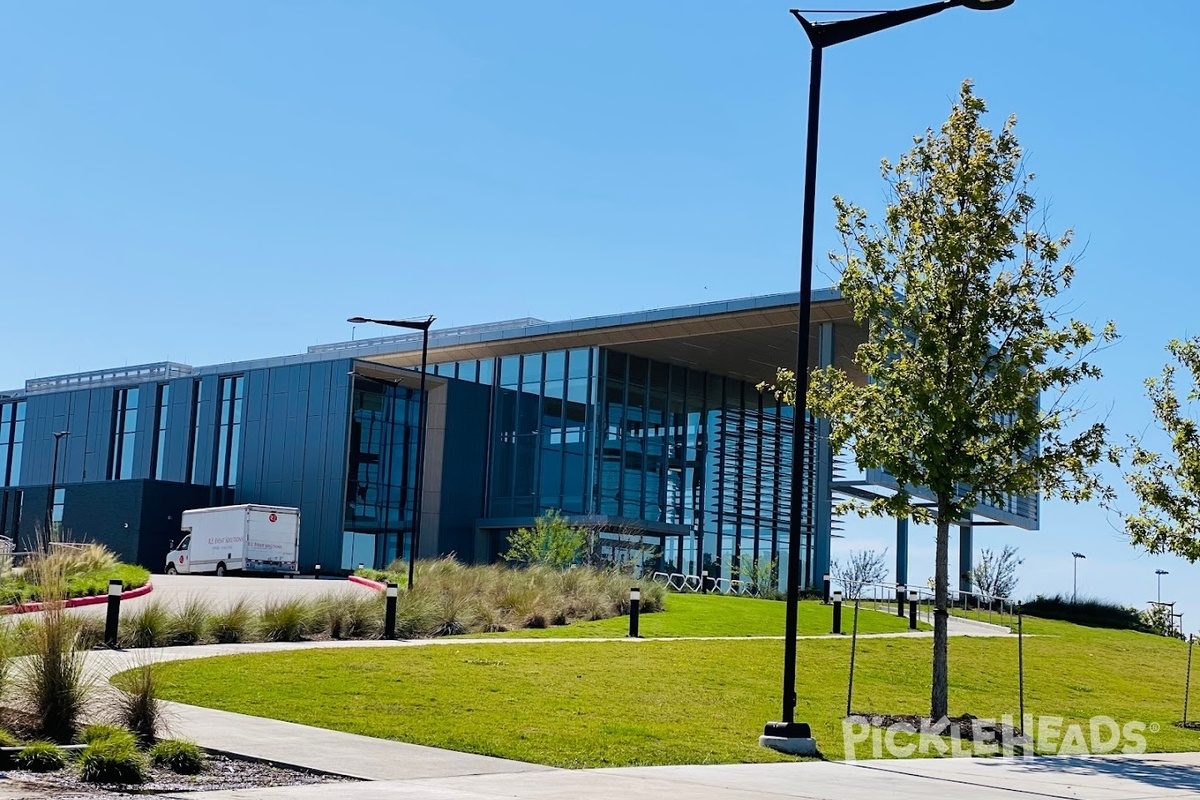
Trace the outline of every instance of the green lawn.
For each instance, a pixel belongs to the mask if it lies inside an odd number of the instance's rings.
[[[373,736],[566,767],[773,761],[783,757],[756,745],[764,721],[778,719],[782,642],[770,640],[718,641],[649,641],[464,644],[389,649],[321,650],[225,657],[158,665],[167,699]],[[1152,751],[1200,750],[1200,734],[1171,726],[1181,714],[1186,645],[1147,634],[1084,628],[1058,622],[1026,620],[1026,653],[1026,713],[1056,715],[1083,722],[1097,714],[1161,725],[1161,732],[1145,734]],[[854,710],[858,712],[920,713],[928,711],[930,639],[861,639],[858,646]],[[955,638],[951,642],[951,713],[995,717],[1017,712],[1016,640]],[[798,719],[810,722],[824,756],[844,757],[840,720],[844,713],[850,642],[838,638],[801,641]]]
[[[640,635],[645,638],[737,636],[783,636],[785,603],[778,601],[710,595],[672,594],[667,597],[665,611],[640,616]],[[608,619],[540,629],[523,629],[487,635],[502,638],[587,637],[618,638],[627,636],[629,628],[628,615]],[[798,630],[800,635],[828,635],[832,629],[832,607],[812,600],[799,603]],[[859,629],[861,633],[899,632],[908,630],[908,621],[894,615],[865,609],[860,612]],[[853,609],[848,606],[843,609],[843,631],[848,634],[852,627]],[[930,626],[920,623],[921,630],[928,630]]]

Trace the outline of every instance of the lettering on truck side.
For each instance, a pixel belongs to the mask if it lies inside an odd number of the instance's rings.
[[[208,545],[229,544],[235,544],[243,541],[243,537],[211,537],[205,540]]]

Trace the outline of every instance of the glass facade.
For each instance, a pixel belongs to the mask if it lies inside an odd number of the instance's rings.
[[[110,459],[108,477],[111,481],[133,478],[133,464],[136,447],[136,436],[139,388],[118,389],[114,394],[110,444]]]
[[[343,569],[353,569],[359,564],[384,566],[397,558],[407,557],[413,527],[417,461],[419,398],[418,391],[358,375],[354,378],[348,448],[342,563]]]
[[[242,425],[245,381],[244,375],[222,377],[220,381],[220,407],[217,434],[217,456],[215,464],[216,474],[215,485],[224,488],[231,488],[236,485],[240,458],[240,441]]]
[[[643,558],[650,548],[658,553],[656,568],[694,575],[705,569],[713,578],[744,579],[749,570],[786,582],[793,411],[745,382],[602,348],[586,348],[439,364],[430,368],[438,375],[492,385],[493,393],[486,514],[494,520],[530,518],[550,509],[599,519],[598,546],[607,559]],[[807,573],[813,529],[813,486],[802,486],[807,531],[800,560]]]
[[[663,537],[662,569],[694,575],[706,570],[711,577],[738,580],[751,571],[767,571],[782,583],[786,580],[793,410],[748,383],[622,353],[605,350],[603,375],[602,436],[599,449],[598,513],[680,527],[687,535]],[[813,520],[812,491],[803,486],[806,536],[801,555],[802,566],[808,563]]]
[[[589,513],[592,443],[590,425],[594,410],[593,365],[599,351],[586,349],[508,356],[498,359],[498,369],[473,370],[476,380],[496,374],[493,396],[492,440],[487,510],[490,517],[533,517],[548,509],[558,509],[568,514]]]
[[[26,408],[24,400],[16,402],[0,404],[0,486],[15,486],[20,484]]]
[[[161,383],[157,388],[156,396],[154,430],[154,442],[152,450],[152,463],[150,473],[154,479],[160,480],[164,479],[165,461],[165,453],[167,438],[168,413],[170,394],[170,385]]]

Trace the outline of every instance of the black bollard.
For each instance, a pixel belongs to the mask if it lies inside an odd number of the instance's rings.
[[[908,594],[909,600],[909,629],[915,631],[918,627],[918,592],[915,590],[910,590]]]
[[[398,587],[396,583],[390,582],[386,585],[385,617],[384,630],[384,638],[391,640],[396,638],[396,616],[398,593]]]
[[[707,570],[701,571],[700,590],[702,594],[707,592],[708,573]]]
[[[314,565],[314,577],[317,581],[320,579],[321,565],[318,563]]]
[[[832,634],[841,634],[842,591],[835,591],[832,593],[833,613]]]
[[[829,603],[831,595],[831,574],[825,573],[823,578],[822,603]]]
[[[640,638],[639,629],[640,603],[640,587],[631,587],[630,592],[629,629],[629,638]]]
[[[898,585],[896,589],[897,612],[897,616],[901,618],[905,617],[905,611],[906,587],[903,585]]]
[[[105,646],[113,649],[117,648],[121,596],[123,589],[123,584],[121,580],[114,579],[109,581],[107,604],[107,613],[104,640]]]

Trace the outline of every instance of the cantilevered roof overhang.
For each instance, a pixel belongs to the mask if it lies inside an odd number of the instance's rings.
[[[430,337],[430,363],[441,363],[543,351],[599,346],[689,368],[754,382],[774,379],[777,368],[795,366],[799,293],[783,293],[743,299],[552,323],[521,319],[510,326],[490,325],[480,329],[432,330]],[[851,357],[863,337],[863,330],[854,322],[849,305],[836,289],[814,291],[808,340],[810,364],[816,365],[819,325],[833,323],[836,364],[858,378]],[[342,350],[358,359],[396,367],[415,367],[420,363],[421,337],[420,333],[309,347],[310,352],[330,354]]]

